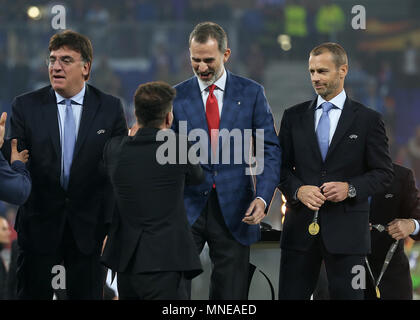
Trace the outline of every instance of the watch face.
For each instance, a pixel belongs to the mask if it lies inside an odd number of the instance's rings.
[[[350,185],[349,188],[348,192],[348,196],[351,198],[356,196],[356,191],[354,187],[355,186]]]

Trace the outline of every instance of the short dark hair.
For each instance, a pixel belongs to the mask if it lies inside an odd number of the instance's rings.
[[[93,50],[91,42],[89,38],[77,32],[70,30],[65,30],[65,31],[55,34],[50,38],[48,50],[49,48],[49,52],[57,50],[63,47],[68,47],[68,48],[77,52],[81,55],[83,61],[92,64],[93,56]],[[87,75],[85,80],[89,80],[90,70],[88,75]]]
[[[193,30],[190,34],[189,39],[189,43],[190,47],[193,39],[199,43],[205,43],[211,38],[216,40],[218,44],[218,48],[220,52],[224,53],[227,49],[227,35],[223,28],[219,25],[213,22],[203,22],[198,24],[197,24]]]
[[[346,52],[342,46],[336,43],[331,42],[327,42],[317,46],[313,49],[311,50],[310,55],[315,56],[317,56],[325,52],[329,52],[332,54],[333,60],[337,68],[337,69],[341,66],[347,64],[348,64],[348,60]]]
[[[171,86],[165,82],[159,81],[151,82],[139,85],[134,96],[135,114],[140,125],[147,127],[159,127],[163,122],[166,116],[172,109],[172,102],[176,94],[176,90]]]

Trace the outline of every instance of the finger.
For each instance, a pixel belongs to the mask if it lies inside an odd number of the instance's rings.
[[[12,152],[18,153],[17,152],[17,139],[12,139],[11,144]]]
[[[245,214],[245,216],[250,216],[252,213],[254,209],[255,205],[255,204],[256,203],[252,202],[249,207]]]

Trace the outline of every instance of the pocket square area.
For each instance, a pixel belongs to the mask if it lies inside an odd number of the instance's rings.
[[[351,139],[356,139],[359,137],[355,134],[353,134],[348,137]]]
[[[103,129],[101,129],[97,131],[98,136],[99,135],[105,133],[105,130]]]
[[[387,199],[392,198],[395,196],[392,194],[386,194],[385,197]]]

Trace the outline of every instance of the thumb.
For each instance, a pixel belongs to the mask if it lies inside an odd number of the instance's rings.
[[[12,152],[17,152],[17,139],[12,139],[11,144]]]
[[[0,125],[4,126],[6,122],[7,118],[7,113],[5,112],[3,112],[0,119]]]

